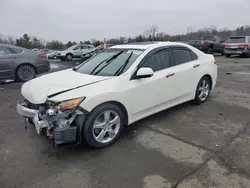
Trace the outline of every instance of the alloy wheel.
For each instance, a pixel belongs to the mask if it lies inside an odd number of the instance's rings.
[[[210,84],[208,80],[206,79],[204,79],[200,84],[198,91],[199,91],[199,98],[201,101],[205,101],[207,98],[209,94],[210,86]]]
[[[95,119],[92,130],[92,133],[94,138],[97,142],[102,143],[106,143],[110,142],[116,137],[119,132],[121,125],[121,119],[119,115],[116,111],[112,110],[107,110],[103,112]]]
[[[18,74],[19,78],[23,81],[28,81],[34,78],[36,74],[36,73],[33,67],[26,65],[21,66],[18,70]]]

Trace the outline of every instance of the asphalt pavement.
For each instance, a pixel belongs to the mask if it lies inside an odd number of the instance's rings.
[[[23,98],[20,93],[21,83],[11,83],[0,85],[0,188],[118,188],[246,188],[250,187],[250,96],[250,59],[240,58],[227,58],[218,56],[217,59],[219,71],[217,86],[206,103],[199,106],[188,103],[183,104],[144,119],[126,128],[120,139],[113,145],[104,149],[92,149],[85,145],[81,146],[56,149],[44,138],[37,135],[30,125],[26,130],[24,121],[16,112],[16,103],[22,102]],[[69,68],[75,66],[75,62],[64,62],[56,61],[51,63],[52,72]]]

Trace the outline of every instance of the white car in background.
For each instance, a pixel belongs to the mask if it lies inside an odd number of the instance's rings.
[[[42,76],[25,83],[22,88],[22,94],[26,101],[22,104],[17,104],[17,112],[35,125],[38,134],[42,133],[54,140],[55,144],[76,143],[86,142],[90,145],[98,148],[105,147],[113,143],[118,138],[124,127],[146,117],[169,108],[188,101],[192,101],[198,105],[206,101],[211,90],[215,87],[217,79],[217,66],[213,55],[208,55],[191,46],[182,43],[166,42],[154,42],[152,43],[139,43],[115,46],[96,55],[82,64],[75,68],[57,72]]]
[[[93,45],[83,44],[78,44],[80,45],[76,45],[72,46],[69,48],[63,51],[58,51],[56,57],[61,60],[63,61],[67,60],[68,61],[72,61],[74,57],[75,58],[82,58],[87,55],[89,55],[89,54],[94,52],[95,51],[95,47]]]

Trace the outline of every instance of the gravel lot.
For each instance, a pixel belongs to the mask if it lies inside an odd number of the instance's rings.
[[[238,58],[227,59],[218,55],[217,59],[219,70],[218,83],[208,102],[202,105],[197,106],[187,103],[162,112],[140,121],[127,128],[119,141],[110,147],[98,151],[84,146],[61,148],[57,153],[45,138],[37,136],[32,127],[25,129],[24,120],[16,112],[16,103],[23,101],[20,91],[21,83],[11,83],[0,86],[0,107],[0,188],[99,188],[203,188],[245,188],[250,187],[250,86],[250,59]],[[52,62],[52,72],[71,67],[76,64],[64,62]]]

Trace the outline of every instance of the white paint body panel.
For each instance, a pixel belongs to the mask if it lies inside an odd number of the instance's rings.
[[[106,77],[80,74],[71,70],[67,70],[54,73],[39,77],[24,84],[22,88],[22,93],[25,98],[31,102],[37,104],[44,103],[49,95],[62,91],[84,85],[83,87],[65,92],[49,99],[55,101],[62,101],[79,97],[87,97],[80,105],[85,109],[90,112],[97,106],[105,102],[114,101],[121,103],[126,108],[128,115],[128,122],[129,124],[153,114],[181,103],[194,99],[197,85],[200,79],[205,75],[209,75],[212,77],[213,89],[217,79],[217,65],[214,64],[214,57],[211,55],[207,55],[200,51],[186,44],[180,43],[161,42],[153,45],[126,45],[111,47],[115,48],[146,49],[123,75],[116,77]],[[151,51],[156,48],[170,45],[179,45],[187,47],[197,54],[198,58],[197,60],[155,72],[153,76],[148,78],[129,80],[135,71],[137,66],[146,55]],[[175,74],[167,79],[166,76],[174,73]],[[201,65],[197,68],[192,67],[197,64]]]

